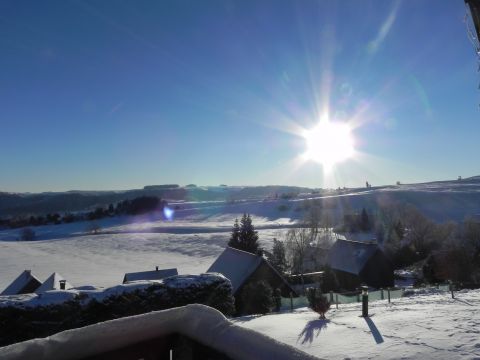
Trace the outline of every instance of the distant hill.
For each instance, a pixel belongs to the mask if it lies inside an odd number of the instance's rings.
[[[35,193],[10,193],[0,192],[0,217],[23,215],[38,215],[57,212],[72,212],[88,210],[100,206],[107,206],[125,200],[143,196],[157,196],[168,201],[233,201],[241,199],[260,199],[285,194],[311,193],[314,189],[290,186],[231,187],[224,186],[212,187],[199,187],[147,186],[143,189],[136,189],[121,191],[78,191]]]
[[[467,216],[480,215],[480,175],[459,180],[438,181],[425,183],[393,185],[368,188],[356,188],[337,190],[323,190],[291,186],[194,186],[178,187],[170,185],[166,186],[147,186],[143,189],[136,189],[121,191],[82,191],[54,192],[33,194],[27,193],[22,194],[0,193],[0,217],[23,215],[43,215],[56,212],[63,213],[90,210],[99,206],[105,207],[123,200],[144,196],[157,196],[169,202],[194,202],[223,201],[230,204],[245,200],[261,201],[255,206],[250,205],[244,210],[259,216],[271,216],[271,207],[277,208],[279,204],[262,205],[262,200],[277,200],[282,203],[289,202],[291,206],[278,216],[294,219],[303,216],[298,210],[302,200],[310,198],[322,198],[327,207],[338,210],[339,216],[346,209],[358,210],[364,207],[373,212],[380,206],[390,204],[411,204],[415,206],[427,216],[437,221],[462,220]],[[243,211],[241,202],[237,206],[228,208]],[[229,210],[219,207],[216,211],[221,213]]]

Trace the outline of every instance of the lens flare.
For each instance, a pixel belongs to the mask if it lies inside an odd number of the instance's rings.
[[[165,206],[163,210],[164,217],[169,221],[172,221],[173,219],[174,214],[174,210],[166,206]]]
[[[326,169],[330,169],[336,164],[351,157],[354,152],[354,146],[350,128],[348,124],[331,122],[327,120],[323,120],[314,128],[305,132],[304,137],[305,137],[307,150],[304,155],[306,159],[315,161],[321,163]]]

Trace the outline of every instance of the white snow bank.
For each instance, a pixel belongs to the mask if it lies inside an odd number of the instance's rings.
[[[7,360],[32,359],[55,359],[59,360],[80,359],[100,354],[171,334],[181,334],[218,351],[225,354],[233,359],[274,359],[278,360],[297,359],[315,359],[315,358],[291,346],[277,341],[258,332],[240,327],[227,320],[219,311],[203,305],[194,304],[172,309],[109,321],[77,329],[65,331],[43,339],[35,339],[12,345],[0,349],[0,358]]]

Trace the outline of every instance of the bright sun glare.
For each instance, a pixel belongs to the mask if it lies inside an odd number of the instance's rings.
[[[354,152],[353,140],[350,126],[344,123],[337,123],[326,120],[322,120],[315,128],[305,132],[304,136],[306,140],[307,150],[304,155],[306,159],[315,161],[321,163],[328,171],[336,164],[351,157]]]

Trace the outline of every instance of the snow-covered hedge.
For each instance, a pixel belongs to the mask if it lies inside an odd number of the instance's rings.
[[[103,290],[86,289],[48,292],[40,296],[32,294],[21,297],[0,297],[0,346],[37,337],[44,337],[68,329],[76,328],[103,321],[196,303],[207,305],[216,309],[227,315],[233,314],[234,306],[231,282],[220,274],[202,274],[200,275],[185,275],[172,277],[156,282],[144,281],[121,285]]]

